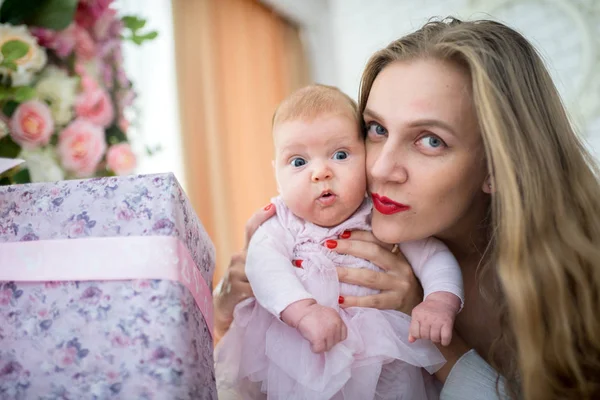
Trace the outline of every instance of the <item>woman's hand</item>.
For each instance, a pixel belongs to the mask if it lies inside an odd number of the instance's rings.
[[[371,232],[363,231],[344,232],[339,240],[335,241],[337,245],[331,250],[344,254],[349,254],[369,261],[386,271],[380,272],[362,269],[338,267],[338,281],[380,290],[380,294],[356,297],[348,296],[340,299],[340,306],[344,308],[357,306],[384,309],[395,309],[410,315],[413,308],[423,300],[423,291],[409,263],[401,252],[392,251],[393,245],[385,244],[376,239]]]
[[[259,226],[273,216],[276,212],[274,204],[270,204],[253,214],[246,224],[245,231],[245,245],[243,250],[233,255],[221,282],[213,295],[215,334],[217,342],[223,336],[228,329],[233,319],[233,312],[236,305],[240,302],[254,295],[245,273],[246,252],[250,241],[250,239]]]

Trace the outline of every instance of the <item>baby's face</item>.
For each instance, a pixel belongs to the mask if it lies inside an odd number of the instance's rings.
[[[300,218],[321,226],[330,227],[340,224],[353,214],[364,200],[366,190],[365,147],[356,122],[346,115],[322,115],[310,121],[298,120],[284,122],[276,126],[273,133],[276,153],[275,166],[276,178],[282,198],[291,211]]]

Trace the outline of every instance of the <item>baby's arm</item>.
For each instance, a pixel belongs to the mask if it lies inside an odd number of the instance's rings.
[[[309,341],[313,352],[322,352],[328,350],[346,337],[346,328],[337,311],[331,308],[319,305],[298,279],[292,263],[294,238],[279,222],[276,218],[272,218],[261,226],[254,234],[249,245],[246,264],[246,274],[251,285],[255,296],[260,305],[287,324],[297,329],[303,337]]]
[[[413,267],[414,272],[421,282],[424,290],[424,301],[413,310],[410,330],[409,341],[413,342],[417,339],[429,339],[447,346],[451,341],[453,325],[456,315],[461,309],[464,299],[462,276],[460,267],[448,248],[441,242],[433,238],[402,244],[401,249]]]

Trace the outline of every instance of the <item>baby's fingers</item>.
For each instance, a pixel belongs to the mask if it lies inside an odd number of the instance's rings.
[[[440,343],[441,341],[441,336],[442,326],[438,325],[433,325],[432,323],[430,330],[429,336],[431,341],[435,343]]]
[[[450,344],[452,337],[452,325],[448,324],[444,324],[442,327],[441,332],[441,343],[443,346],[447,346]]]
[[[343,341],[346,340],[347,336],[347,327],[344,322],[343,324],[342,322],[341,336],[341,340],[339,341]]]
[[[420,325],[419,321],[413,318],[410,325],[409,330],[409,337],[408,339],[410,343],[412,343],[416,341],[416,340],[420,338]]]
[[[323,339],[319,339],[312,341],[311,342],[311,349],[313,353],[321,353],[327,350],[328,348],[327,340],[325,338]]]

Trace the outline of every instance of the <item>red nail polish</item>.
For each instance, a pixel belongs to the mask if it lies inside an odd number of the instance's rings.
[[[342,296],[339,296],[338,298],[338,302],[339,304],[343,304],[345,300],[346,299]]]
[[[303,268],[302,265],[303,260],[293,260],[293,263],[295,267],[299,268]]]
[[[347,230],[343,232],[340,236],[342,239],[346,239],[350,238],[351,234],[351,233],[352,232]]]
[[[325,243],[326,247],[330,249],[333,249],[337,247],[337,241],[333,240],[326,240]]]
[[[273,205],[274,204],[270,203],[262,209],[264,209],[264,211],[269,211],[272,207]]]

